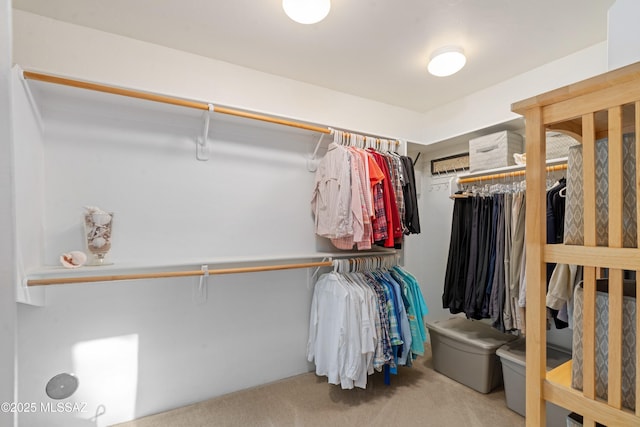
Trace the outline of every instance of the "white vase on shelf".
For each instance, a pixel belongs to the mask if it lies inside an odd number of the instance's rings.
[[[91,256],[89,262],[85,265],[94,266],[98,266],[111,264],[105,259],[111,248],[113,212],[89,212],[84,214],[84,225],[87,248]]]

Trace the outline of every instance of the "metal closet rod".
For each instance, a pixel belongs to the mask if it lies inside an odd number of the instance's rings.
[[[203,270],[194,270],[190,271],[181,271],[150,273],[128,274],[95,276],[34,279],[27,280],[27,286],[39,286],[80,283],[101,282],[128,280],[167,278],[185,277],[194,276],[204,276],[207,272]],[[315,262],[292,264],[231,268],[224,269],[208,270],[209,275],[215,275],[258,272],[319,267],[329,267],[333,266],[333,261],[322,261],[320,262]]]
[[[458,184],[464,184],[495,179],[502,179],[514,177],[522,176],[526,174],[526,170],[515,171],[480,176],[467,178],[462,178],[458,180]],[[546,171],[549,172],[558,171],[567,169],[567,164],[562,164],[558,165],[546,166]]]

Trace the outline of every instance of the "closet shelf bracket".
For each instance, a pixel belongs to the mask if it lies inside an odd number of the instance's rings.
[[[323,140],[325,133],[321,134],[318,142],[313,152],[307,161],[307,168],[309,172],[314,172],[316,171],[318,166],[318,162],[316,157],[321,144]]]
[[[196,287],[194,290],[194,302],[197,304],[201,304],[206,302],[208,298],[208,280],[210,276],[209,272],[208,265],[202,265],[201,268],[202,274],[200,277]]]
[[[318,277],[318,274],[320,270],[323,266],[319,264],[313,271],[313,273],[311,270],[307,270],[308,277],[307,278],[307,287],[308,289],[312,289]],[[321,263],[321,264],[325,264],[325,268],[327,263],[332,263],[333,261],[332,257],[323,257]]]
[[[196,155],[197,159],[201,161],[205,161],[209,160],[209,148],[207,143],[208,141],[208,135],[211,113],[214,112],[214,108],[213,104],[208,104],[208,110],[203,113],[203,127],[202,136],[196,139]]]
[[[18,75],[20,76],[20,80],[24,88],[27,95],[28,100],[34,115],[40,135],[44,133],[44,127],[41,113],[39,108],[33,96],[31,88],[23,75],[21,69]]]

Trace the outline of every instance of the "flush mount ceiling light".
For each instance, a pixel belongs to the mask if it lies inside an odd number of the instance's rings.
[[[330,10],[331,6],[330,0],[282,0],[282,7],[289,18],[301,24],[313,24],[321,21],[327,16]]]
[[[466,60],[463,49],[456,46],[447,46],[436,50],[431,54],[430,61],[428,65],[428,71],[433,75],[441,77],[453,75],[465,66]]]

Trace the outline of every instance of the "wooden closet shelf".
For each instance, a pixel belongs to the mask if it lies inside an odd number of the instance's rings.
[[[566,362],[547,372],[546,379],[549,381],[563,385],[567,387],[571,387],[572,369],[572,359]]]
[[[163,263],[121,263],[103,266],[84,266],[77,269],[67,269],[60,267],[51,267],[34,270],[27,273],[24,282],[28,287],[67,284],[104,282],[132,280],[189,277],[206,275],[201,266],[207,266],[209,275],[214,275],[261,272],[281,270],[327,267],[333,266],[333,259],[348,258],[377,257],[398,256],[395,250],[382,249],[376,250],[357,252],[322,252],[307,254],[284,255],[260,258],[242,257],[229,257],[214,259],[186,260],[181,262]],[[301,261],[296,263],[290,261]]]
[[[596,92],[630,82],[636,82],[640,77],[640,62],[628,65],[612,71],[541,94],[512,104],[511,110],[517,114],[525,115],[528,109],[537,106],[544,106],[561,102],[587,94]]]
[[[89,82],[47,74],[29,71],[23,71],[23,75],[25,79],[45,82],[55,84],[117,95],[184,107],[208,111],[211,105],[213,106],[213,112],[256,120],[303,129],[330,135],[331,131],[329,128],[267,115],[210,104],[206,102],[185,99],[147,92]]]
[[[291,127],[324,134],[332,134],[333,130],[328,127],[298,121],[272,115],[268,115],[252,111],[226,107],[207,102],[182,98],[103,84],[37,72],[24,70],[22,74],[24,79],[37,81],[87,90],[155,102],[206,111],[238,117]],[[380,137],[389,140],[389,143],[397,146],[402,145],[400,141],[394,138]],[[350,132],[344,133],[351,136]]]
[[[547,127],[547,129],[557,131],[568,135],[582,143],[582,119],[579,117],[552,124]],[[608,134],[608,117],[606,109],[594,112],[595,138],[598,139],[606,138]],[[622,132],[626,134],[635,131],[635,111],[632,104],[627,104],[622,107]]]
[[[457,183],[460,184],[464,184],[495,179],[502,179],[514,177],[525,176],[526,172],[525,169],[527,165],[513,165],[504,167],[474,172],[459,176]],[[563,170],[567,169],[567,157],[561,157],[563,158],[550,159],[546,160],[547,170],[549,172]]]
[[[614,426],[633,426],[640,425],[640,417],[636,416],[633,412],[625,408],[617,409],[598,399],[586,399],[582,391],[571,388],[570,384],[565,384],[547,379],[543,384],[543,392],[545,400],[599,422]]]
[[[602,422],[606,421],[601,417],[605,414],[620,421],[614,425],[636,425],[638,422],[638,417],[631,412],[625,409],[620,410],[614,409],[603,401],[593,400],[587,405],[584,404],[582,391],[572,388],[571,384],[572,380],[572,359],[547,372],[544,387],[545,398],[549,401],[558,405],[569,409],[577,413],[588,415]]]
[[[153,273],[113,274],[104,274],[89,276],[67,277],[35,279],[27,279],[27,286],[37,286],[82,283],[105,282],[117,281],[147,279],[169,278],[214,275],[261,272],[280,270],[312,268],[315,267],[329,267],[333,265],[332,261],[323,261],[319,262],[315,262],[292,264],[270,265],[209,270],[169,271]]]

